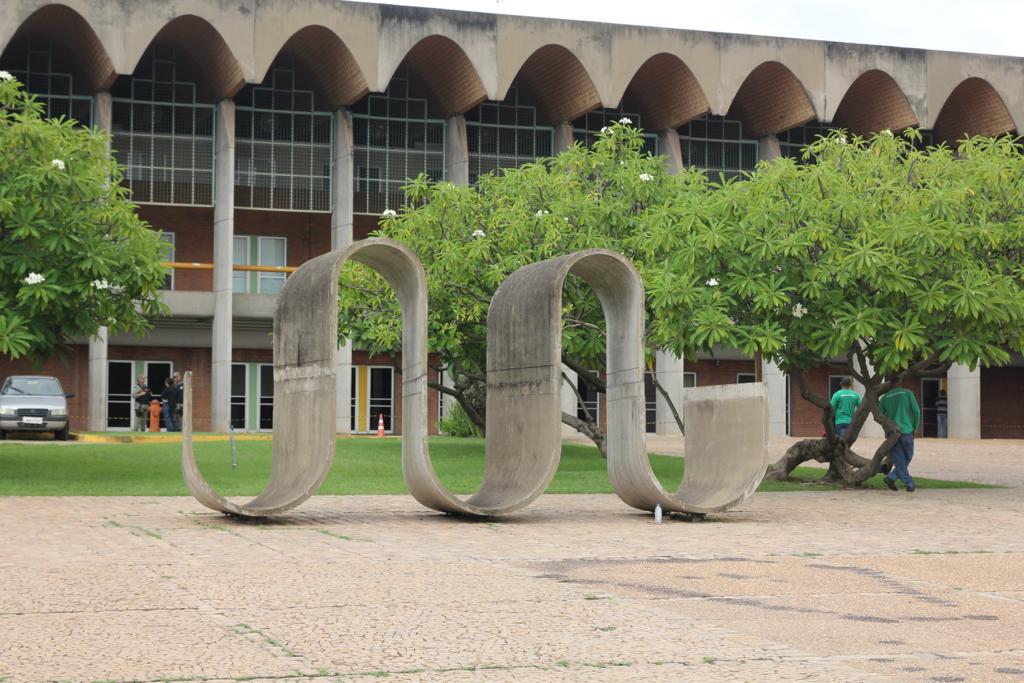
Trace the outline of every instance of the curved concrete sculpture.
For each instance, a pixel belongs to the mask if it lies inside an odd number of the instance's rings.
[[[295,507],[315,493],[329,471],[334,455],[335,378],[338,278],[342,266],[349,258],[375,268],[395,290],[401,306],[403,326],[403,474],[411,494],[425,506],[444,512],[481,516],[508,514],[528,505],[544,492],[557,471],[561,447],[561,374],[562,288],[569,272],[579,276],[593,288],[602,304],[607,326],[608,473],[618,496],[636,508],[698,513],[721,511],[741,502],[755,490],[766,467],[767,408],[763,385],[741,385],[695,390],[687,404],[687,466],[682,484],[674,496],[663,489],[651,470],[644,442],[643,352],[644,296],[641,278],[627,259],[614,252],[595,248],[526,266],[509,276],[493,297],[488,314],[487,393],[487,434],[484,479],[478,491],[463,500],[443,486],[432,466],[427,445],[427,294],[425,272],[414,254],[397,242],[377,237],[309,260],[288,279],[274,314],[274,374],[276,411],[270,482],[251,502],[237,505],[211,488],[198,470],[192,448],[191,374],[186,374],[182,469],[187,486],[197,499],[211,509],[244,516],[271,516]]]
[[[330,470],[335,449],[336,369],[338,306],[338,279],[341,267],[349,259],[370,266],[385,278],[398,295],[403,317],[403,399],[409,401],[403,412],[404,453],[418,446],[426,449],[426,325],[427,297],[425,272],[416,256],[404,246],[387,238],[367,239],[309,260],[289,277],[281,293],[274,313],[274,393],[276,409],[270,480],[264,490],[253,500],[242,505],[228,500],[211,488],[197,468],[191,442],[192,421],[191,378],[186,375],[182,459],[183,476],[190,491],[202,504],[217,511],[251,517],[273,516],[295,507],[315,493]]]
[[[643,407],[642,361],[643,289],[638,274],[624,257],[609,250],[593,249],[525,266],[509,276],[494,295],[488,313],[486,442],[485,473],[480,489],[464,501],[447,492],[434,475],[424,448],[421,459],[411,463],[405,459],[406,480],[413,495],[423,504],[439,511],[484,516],[506,514],[523,508],[544,492],[557,471],[561,448],[561,376],[562,286],[569,272],[579,275],[595,289],[602,303],[608,327],[610,414],[614,412],[612,386],[617,387],[627,377],[636,384],[638,411]],[[609,442],[632,448],[645,459],[642,414],[638,432],[622,437],[620,426],[609,423]]]

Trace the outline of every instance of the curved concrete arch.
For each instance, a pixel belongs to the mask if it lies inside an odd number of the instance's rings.
[[[820,121],[834,122],[838,108],[855,82],[872,71],[880,71],[893,80],[900,93],[905,97],[918,126],[927,126],[928,112],[927,98],[928,78],[927,54],[925,50],[876,46],[866,51],[862,46],[848,43],[826,42],[825,47],[825,104]]]
[[[759,137],[769,134],[777,134],[816,119],[817,115],[813,103],[802,83],[788,67],[777,61],[765,61],[752,70],[737,90],[727,113],[728,117],[738,119],[743,122],[745,132],[754,137]]]
[[[919,123],[907,97],[893,78],[883,70],[873,69],[862,73],[850,86],[837,108],[832,123],[837,126],[845,128],[856,134],[865,136],[885,130],[897,132],[913,127],[917,127]]]
[[[622,106],[625,111],[633,111],[640,115],[645,127],[653,132],[676,128],[710,111],[710,103],[694,74],[684,62],[674,54],[663,52],[649,57],[637,70],[623,94]]]
[[[435,476],[425,449],[405,472],[411,494],[425,506],[444,512],[482,516],[507,514],[525,507],[544,492],[557,471],[561,449],[561,377],[562,287],[569,272],[580,276],[594,289],[603,305],[608,331],[608,371],[610,418],[608,432],[609,460],[616,449],[644,449],[642,432],[621,433],[625,423],[615,421],[617,393],[628,387],[642,406],[642,372],[643,288],[638,274],[624,257],[608,250],[592,249],[524,266],[509,276],[496,291],[488,310],[486,451],[484,479],[479,489],[464,501],[449,493]]]
[[[1014,131],[1016,126],[1003,99],[992,85],[983,78],[971,77],[962,81],[951,91],[934,122],[933,131],[936,141],[953,143],[966,137],[977,135],[991,136]]]
[[[523,63],[514,80],[519,90],[520,102],[526,101],[537,107],[538,123],[552,125],[565,121],[571,121],[601,106],[602,99],[591,77],[578,57],[566,47],[553,43],[539,47]]]
[[[277,57],[288,56],[293,59],[297,68],[310,79],[317,95],[331,110],[350,105],[369,93],[369,86],[364,74],[351,51],[334,31],[321,25],[315,24],[303,27],[289,37],[268,64],[261,80],[265,81]]]
[[[381,237],[362,241],[307,261],[287,279],[274,312],[274,392],[279,408],[275,417],[271,475],[268,484],[254,500],[239,504],[225,498],[208,485],[198,468],[192,447],[191,377],[186,378],[181,469],[188,489],[205,506],[216,511],[249,517],[263,517],[279,514],[299,505],[315,493],[331,468],[335,449],[336,376],[338,275],[348,259],[367,265],[382,275],[397,293],[403,316],[403,401],[408,401],[403,410],[403,461],[412,458],[406,454],[411,449],[426,449],[426,276],[416,256],[403,245]]]
[[[404,63],[414,81],[422,85],[433,108],[443,118],[468,111],[487,98],[487,91],[475,66],[466,53],[456,42],[444,35],[435,34],[426,37],[416,43],[388,76],[388,82]]]
[[[3,54],[17,45],[19,38],[40,34],[60,39],[54,41],[55,46],[68,51],[73,57],[76,67],[75,75],[83,79],[85,89],[92,93],[110,88],[116,78],[117,73],[109,54],[93,27],[81,13],[64,4],[49,4],[35,10],[20,23],[9,41],[0,41],[5,47]]]
[[[247,78],[232,48],[218,29],[207,19],[196,14],[184,14],[171,19],[164,24],[143,44],[140,34],[129,34],[128,39],[136,38],[127,53],[135,57],[126,73],[134,73],[147,50],[156,43],[172,44],[176,49],[176,56],[188,68],[197,87],[199,99],[212,102],[231,97],[244,86]]]

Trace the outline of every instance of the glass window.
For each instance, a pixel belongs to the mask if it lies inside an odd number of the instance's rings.
[[[353,107],[354,180],[354,212],[378,215],[387,209],[397,210],[404,203],[401,187],[423,172],[435,181],[443,180],[445,175],[445,145],[446,125],[443,120],[428,118],[427,100],[408,97],[407,82],[404,78],[394,78],[384,94],[370,94]]]
[[[175,262],[175,233],[164,231],[160,234],[163,241],[163,251],[162,258],[164,262]],[[163,289],[170,290],[174,290],[175,272],[173,268],[168,268]]]
[[[230,419],[232,428],[238,430],[246,430],[246,418],[248,378],[247,365],[243,363],[233,363],[231,367],[231,380]]]
[[[273,266],[282,267],[287,265],[287,238],[275,237],[259,237],[257,263],[261,266]],[[262,294],[275,294],[280,292],[283,287],[287,274],[283,272],[258,272],[258,286],[257,291]]]
[[[250,265],[250,258],[249,237],[236,235],[233,239],[233,265]],[[233,291],[236,293],[248,293],[249,271],[233,270]]]
[[[269,364],[261,364],[259,367],[259,385],[258,426],[258,430],[272,430],[273,426],[273,397],[274,393],[273,380],[273,366]]]
[[[211,206],[213,201],[215,107],[197,103],[194,83],[177,80],[175,53],[171,46],[154,45],[145,54],[135,75],[130,78],[125,93],[113,100],[112,147],[117,160],[124,168],[123,182],[130,188],[133,201],[141,203]]]
[[[236,99],[235,203],[238,207],[317,212],[331,212],[332,136],[332,114],[314,111],[315,98],[313,92],[296,89],[294,68],[287,61],[273,69],[269,78],[261,86],[246,86]]]
[[[49,38],[33,36],[27,40],[26,49],[22,54],[25,59],[18,61],[16,53],[10,69],[11,74],[25,86],[26,91],[35,96],[38,101],[42,103],[47,117],[73,119],[83,126],[92,126],[93,98],[80,93],[71,74],[58,72],[54,65],[52,42]]]
[[[509,91],[503,103],[485,102],[466,114],[470,183],[476,183],[479,177],[488,173],[499,173],[504,169],[517,167],[552,154],[553,129],[548,126],[537,126],[536,121],[536,107],[519,104],[517,88],[513,87]]]
[[[756,139],[744,138],[741,122],[717,116],[707,115],[686,124],[679,129],[682,154],[685,165],[703,169],[711,181],[718,181],[722,178],[741,177],[745,172],[754,171],[758,160],[758,144]]]

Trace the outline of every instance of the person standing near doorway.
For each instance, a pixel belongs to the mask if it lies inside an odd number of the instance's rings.
[[[149,418],[149,404],[153,397],[146,378],[144,375],[140,375],[137,380],[137,385],[133,394],[135,413],[135,418],[134,431],[147,431]]]
[[[948,402],[946,390],[940,390],[938,397],[935,402],[937,429],[937,438],[948,438]]]
[[[830,402],[833,410],[836,433],[840,438],[844,436],[861,401],[860,395],[852,390],[852,382],[850,377],[843,377],[840,381],[840,389],[833,394]]]
[[[897,477],[904,482],[907,492],[916,491],[916,485],[908,469],[914,454],[914,435],[921,421],[921,411],[914,394],[904,386],[905,379],[898,377],[894,382],[894,387],[879,399],[880,411],[895,423],[900,435],[889,454],[894,468],[885,477],[885,484],[890,490],[897,491],[896,481]]]
[[[172,377],[168,376],[165,381],[165,386],[161,394],[164,426],[167,432],[179,431],[175,428],[175,418],[179,401],[179,390]]]

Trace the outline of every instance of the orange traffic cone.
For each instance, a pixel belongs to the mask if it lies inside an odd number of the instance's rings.
[[[377,433],[377,437],[382,437],[385,435],[385,431],[384,418],[382,413],[379,414]]]

